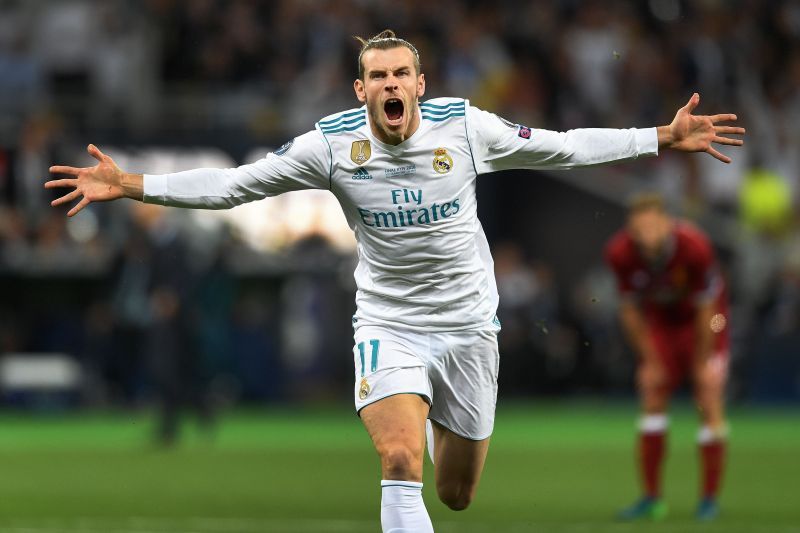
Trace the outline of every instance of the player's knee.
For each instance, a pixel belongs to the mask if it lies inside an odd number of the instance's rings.
[[[440,500],[452,510],[459,511],[467,509],[472,501],[474,494],[474,487],[455,483],[448,484],[437,484],[437,492]]]
[[[638,372],[637,380],[640,390],[645,393],[657,393],[666,385],[666,377],[664,372],[659,368],[653,365],[644,365]]]
[[[416,449],[406,445],[400,444],[390,444],[378,450],[382,463],[384,475],[386,479],[408,480],[421,478],[422,464],[422,448]]]

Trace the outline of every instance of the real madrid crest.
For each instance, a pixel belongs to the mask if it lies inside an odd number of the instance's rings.
[[[433,168],[437,173],[444,174],[448,172],[452,169],[453,165],[453,160],[445,148],[437,148],[434,152],[433,164]]]
[[[366,378],[362,378],[359,387],[359,397],[362,401],[368,396],[371,390]]]
[[[352,143],[350,156],[352,161],[358,165],[364,164],[371,156],[371,146],[369,140],[357,140]]]

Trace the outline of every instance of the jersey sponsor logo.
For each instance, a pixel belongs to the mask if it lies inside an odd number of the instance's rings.
[[[531,130],[529,127],[520,125],[519,127],[518,136],[521,138],[526,139],[530,139],[531,137]]]
[[[350,157],[353,162],[359,165],[363,165],[371,156],[371,145],[369,140],[357,140],[352,143]]]
[[[352,176],[352,180],[369,180],[373,179],[366,169],[362,167],[359,167]]]
[[[359,399],[365,400],[371,391],[369,383],[367,382],[366,378],[362,378],[360,382],[359,389]]]
[[[292,146],[294,142],[294,139],[291,139],[291,140],[282,145],[281,147],[274,151],[274,155],[281,156],[287,152]]]
[[[357,207],[357,211],[362,223],[368,227],[382,229],[418,226],[424,226],[443,221],[458,214],[461,209],[460,199],[456,198],[448,202],[438,202],[422,206],[421,191],[414,195],[412,191],[403,189],[394,191],[402,194],[408,191],[413,207],[404,202],[395,202],[397,209],[390,211],[379,211]]]
[[[433,168],[438,174],[447,174],[453,167],[453,160],[445,148],[438,148],[434,151]]]
[[[398,167],[390,168],[384,170],[386,178],[394,177],[416,173],[416,166],[413,162],[411,164]]]

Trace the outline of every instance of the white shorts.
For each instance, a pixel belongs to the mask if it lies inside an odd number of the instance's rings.
[[[356,411],[360,412],[365,406],[392,395],[408,393],[421,395],[430,405],[429,418],[462,437],[473,440],[483,440],[492,434],[496,405],[499,356],[496,330],[426,333],[393,327],[365,325],[358,327],[354,334],[355,385],[354,390]]]

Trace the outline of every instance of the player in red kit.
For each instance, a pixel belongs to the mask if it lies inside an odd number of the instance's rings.
[[[611,238],[606,247],[606,260],[616,277],[621,298],[620,315],[623,329],[638,358],[637,383],[643,413],[639,425],[639,457],[644,496],[620,514],[623,519],[651,518],[660,519],[666,515],[667,508],[661,497],[660,475],[665,454],[668,425],[667,409],[671,393],[689,377],[693,383],[695,400],[701,416],[701,427],[698,434],[702,483],[701,499],[697,511],[697,519],[712,520],[718,513],[717,496],[723,465],[727,427],[725,422],[723,393],[727,375],[729,344],[726,323],[728,315],[725,285],[717,266],[713,249],[707,237],[695,226],[670,216],[658,195],[643,195],[632,201],[626,227]]]

